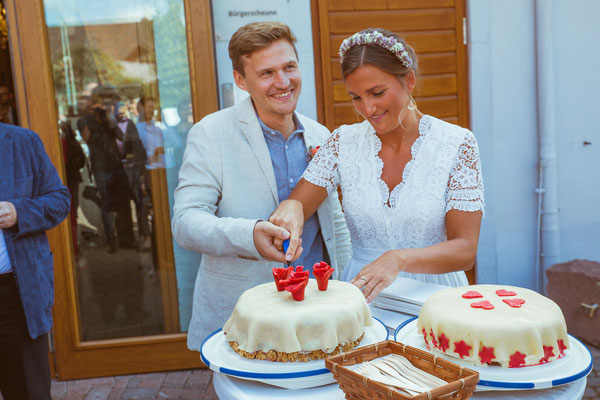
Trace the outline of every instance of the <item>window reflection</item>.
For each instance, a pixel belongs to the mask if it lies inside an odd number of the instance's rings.
[[[182,0],[144,0],[132,4],[109,0],[102,2],[79,0],[49,0],[44,2],[55,92],[68,186],[74,200],[70,219],[73,237],[80,325],[83,341],[186,331],[191,311],[191,287],[199,262],[198,255],[188,255],[178,247],[173,248],[169,225],[172,196],[187,134],[192,123],[188,60]],[[171,298],[166,288],[176,284],[181,297]]]

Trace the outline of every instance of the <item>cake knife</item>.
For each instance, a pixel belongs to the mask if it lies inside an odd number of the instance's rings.
[[[288,253],[287,252],[289,245],[289,239],[287,239],[283,241],[283,247],[284,253]],[[286,259],[286,267],[290,267],[294,268],[294,264],[293,261],[287,261]]]

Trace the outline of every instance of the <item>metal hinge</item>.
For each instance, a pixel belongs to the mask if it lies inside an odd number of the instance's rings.
[[[467,46],[467,21],[466,17],[463,17],[462,19],[463,37],[463,45]]]

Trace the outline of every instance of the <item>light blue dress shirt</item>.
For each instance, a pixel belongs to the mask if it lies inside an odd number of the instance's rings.
[[[281,132],[268,128],[257,114],[271,158],[277,184],[278,196],[280,202],[288,198],[301,177],[308,164],[307,152],[303,136],[305,129],[294,114],[294,121],[297,129],[286,140]],[[309,270],[312,277],[312,268],[315,263],[325,261],[329,263],[319,225],[317,214],[315,213],[305,222],[302,235],[302,242],[303,252],[299,259],[294,262],[296,266],[303,265],[305,270]]]
[[[2,229],[0,229],[0,274],[4,274],[10,272],[11,272],[12,269],[7,249]]]

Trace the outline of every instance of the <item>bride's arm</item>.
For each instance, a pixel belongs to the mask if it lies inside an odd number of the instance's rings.
[[[290,232],[290,241],[286,257],[290,262],[294,255],[299,256],[296,251],[299,245],[299,239],[302,233],[304,223],[319,207],[324,202],[328,195],[326,188],[313,184],[302,178],[298,183],[287,200],[282,201],[279,206],[273,213],[268,221],[276,225],[284,228]]]
[[[392,283],[400,271],[412,273],[435,274],[440,274],[471,269],[475,263],[482,213],[481,211],[470,212],[451,209],[446,214],[446,225],[447,241],[423,248],[389,250],[370,264],[366,265],[352,282],[362,289],[368,302],[372,301],[383,289]]]

